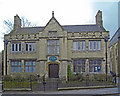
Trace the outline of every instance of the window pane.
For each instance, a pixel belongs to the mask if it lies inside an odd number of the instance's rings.
[[[28,51],[28,44],[26,44],[26,51]]]
[[[19,68],[15,67],[15,72],[19,71],[17,69]]]
[[[34,68],[36,67],[33,67],[33,71],[34,73],[36,69]]]
[[[18,44],[14,44],[16,45],[16,51],[18,51]]]
[[[85,40],[83,43],[83,50],[85,50]]]
[[[29,51],[32,51],[32,47],[29,43]]]
[[[21,44],[19,44],[19,51],[21,51]]]
[[[12,62],[12,66],[16,65],[15,64],[15,62]]]
[[[96,41],[94,41],[94,49],[96,49]]]
[[[28,62],[26,60],[25,65],[28,65]]]
[[[56,50],[57,52],[55,53],[59,53],[59,46],[56,46]]]
[[[97,43],[97,49],[100,50],[101,48],[101,42],[99,40]]]
[[[28,72],[28,67],[25,67],[25,72]]]
[[[89,41],[89,49],[92,50],[92,41]]]
[[[17,72],[21,72],[21,67],[19,67],[19,71]]]
[[[11,70],[11,72],[14,72],[14,67],[12,67]]]
[[[80,48],[81,46],[81,42],[78,42],[78,50],[82,49]]]
[[[19,66],[21,66],[21,62],[19,62]]]
[[[50,54],[50,46],[48,46],[48,54]]]
[[[11,48],[13,52],[14,50],[14,44],[10,45],[13,46]]]
[[[33,43],[33,51],[36,51],[36,45],[37,44]]]
[[[76,46],[77,42],[73,42],[73,50],[77,50]]]
[[[33,62],[33,65],[36,65],[36,62]]]

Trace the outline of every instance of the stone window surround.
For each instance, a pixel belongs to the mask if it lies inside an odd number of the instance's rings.
[[[11,72],[21,72],[21,61],[19,60],[12,60],[11,63]]]

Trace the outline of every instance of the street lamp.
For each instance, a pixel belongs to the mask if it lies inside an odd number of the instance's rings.
[[[106,54],[105,52],[106,58],[106,68],[105,66],[106,70],[106,82],[107,80],[107,45],[108,39],[107,36],[104,40],[106,44]]]
[[[9,41],[5,40],[5,45],[6,49],[5,58],[6,56],[5,61],[5,73],[7,76],[7,46],[8,42]]]

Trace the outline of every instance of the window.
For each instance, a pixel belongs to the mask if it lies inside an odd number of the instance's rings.
[[[29,52],[35,52],[36,50],[36,43],[26,43],[26,51]]]
[[[89,60],[89,72],[101,72],[101,60]]]
[[[21,72],[21,61],[12,61],[11,64],[11,72]]]
[[[48,45],[48,54],[59,54],[59,40],[48,40],[47,47]]]
[[[22,50],[21,43],[15,43],[11,44],[11,52],[21,52]]]
[[[34,61],[25,61],[25,72],[36,72],[36,66],[35,68],[36,62]]]
[[[53,37],[57,37],[57,31],[49,31],[48,33],[48,37],[55,38]]]
[[[89,41],[89,50],[101,50],[101,41]]]
[[[76,51],[84,51],[85,49],[85,41],[74,41],[73,44],[73,50]]]
[[[74,60],[73,62],[74,66],[73,69],[74,67],[73,71],[77,73],[85,72],[85,60],[83,59],[78,59],[80,60]]]

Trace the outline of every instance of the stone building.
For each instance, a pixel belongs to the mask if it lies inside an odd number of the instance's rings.
[[[106,31],[104,27],[103,26],[102,15],[102,11],[99,10],[96,16],[96,24],[82,25],[62,25],[58,22],[54,16],[54,12],[52,13],[52,17],[46,25],[47,26],[39,27],[27,27],[21,28],[21,20],[17,14],[14,18],[14,28],[10,33],[5,35],[4,38],[5,45],[4,54],[5,58],[4,59],[4,75],[13,75],[18,73],[21,74],[38,74],[42,77],[45,73],[47,78],[66,78],[67,81],[67,76],[68,72],[67,70],[69,65],[73,74],[79,73],[88,74],[104,74],[105,72],[105,45],[104,38],[109,38],[109,31]]]
[[[119,42],[118,35],[119,31],[120,33],[120,28],[118,28],[118,29],[111,39],[109,43],[110,53],[110,60],[109,58],[110,62],[110,72],[111,70],[114,74],[115,72],[117,76],[118,74],[118,40]]]

